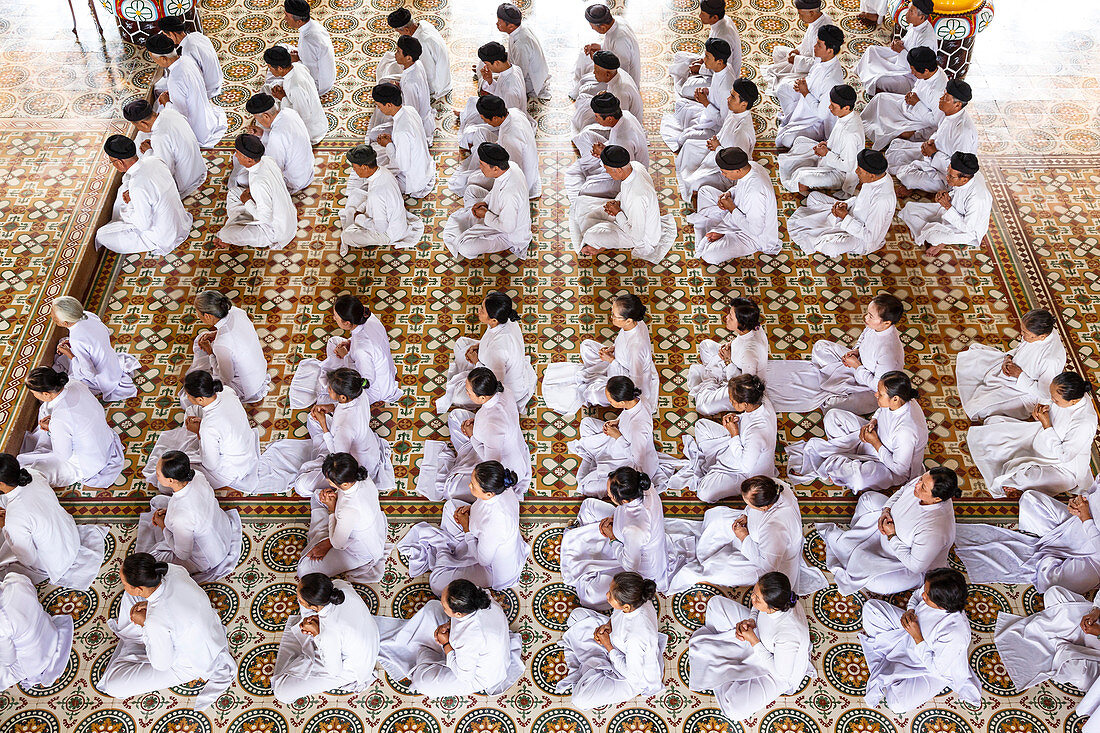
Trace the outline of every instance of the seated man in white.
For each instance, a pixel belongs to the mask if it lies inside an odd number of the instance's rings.
[[[496,8],[496,28],[507,35],[508,55],[523,72],[529,101],[548,100],[550,96],[548,66],[542,46],[537,37],[528,26],[523,25],[523,15],[520,9],[511,3],[505,2]]]
[[[863,633],[859,637],[869,671],[865,704],[875,708],[884,700],[893,713],[903,715],[925,704],[947,687],[972,708],[981,705],[981,694],[978,680],[969,663],[970,623],[965,610],[968,593],[967,581],[957,570],[940,566],[925,574],[923,589],[913,593],[905,611],[883,600],[871,599],[864,602],[862,618]]]
[[[430,140],[434,137],[436,130],[436,114],[431,102],[430,89],[425,68],[420,61],[423,55],[423,49],[419,41],[411,36],[398,36],[395,62],[400,72],[396,77],[390,80],[401,89],[404,104],[410,106],[420,115],[426,136]],[[372,116],[370,124],[372,128],[381,123],[389,121],[376,110]]]
[[[51,314],[54,325],[69,332],[59,340],[54,365],[55,370],[64,372],[83,383],[105,402],[125,401],[138,393],[131,376],[142,368],[139,361],[133,354],[113,348],[111,331],[94,312],[84,310],[82,302],[70,296],[59,296],[51,302]]]
[[[802,136],[818,141],[825,139],[833,123],[829,112],[830,92],[835,86],[844,83],[844,69],[840,62],[839,54],[844,42],[844,34],[837,26],[827,25],[820,28],[813,52],[815,61],[806,75],[772,88],[771,92],[781,106],[777,122],[776,145],[780,147],[790,147],[795,139]]]
[[[914,190],[937,192],[948,188],[946,174],[951,158],[956,152],[977,150],[978,140],[976,126],[965,108],[972,98],[971,86],[964,81],[953,79],[948,82],[938,104],[942,117],[934,132],[924,141],[909,140],[895,138],[886,150],[886,156],[890,166],[890,173],[897,178],[896,190],[900,196],[907,196]]]
[[[181,198],[185,198],[198,189],[207,180],[207,167],[197,140],[186,119],[177,111],[169,107],[163,108],[157,113],[146,100],[136,100],[123,107],[123,115],[126,120],[133,123],[138,132],[134,139],[140,156],[156,156],[166,164],[174,179]]]
[[[580,156],[565,172],[565,189],[571,198],[581,195],[609,198],[619,194],[620,184],[608,175],[600,159],[603,149],[608,145],[615,145],[626,149],[631,158],[648,167],[650,160],[647,134],[638,118],[630,112],[622,109],[617,98],[609,92],[604,91],[591,98],[590,105],[595,121],[573,137],[573,142]]]
[[[233,305],[231,300],[220,291],[209,290],[198,293],[194,303],[200,321],[211,329],[197,335],[193,343],[194,357],[188,371],[207,371],[237,394],[244,404],[259,402],[266,396],[271,386],[266,358],[254,325],[245,311]]]
[[[424,220],[406,210],[403,197],[396,179],[390,170],[379,165],[374,148],[360,143],[347,152],[347,157],[352,169],[346,188],[346,202],[340,213],[341,229],[341,256],[347,255],[350,247],[393,246],[399,248],[414,247],[424,234]]]
[[[0,647],[4,652],[0,662],[0,692],[16,685],[29,689],[38,686],[43,688],[52,686],[59,681],[69,664],[73,638],[73,617],[66,613],[50,615],[45,612],[33,582],[19,572],[7,572],[0,581]]]
[[[741,44],[736,23],[727,13],[724,0],[701,0],[698,16],[703,25],[708,27],[708,40],[718,38],[729,44],[732,52],[728,62],[734,78],[741,77]],[[690,98],[694,86],[708,86],[711,73],[704,64],[704,55],[683,51],[676,51],[668,67],[668,72],[673,82],[673,89],[677,94]]]
[[[732,186],[732,182],[724,176],[716,161],[717,152],[724,148],[739,148],[752,158],[756,142],[756,136],[750,109],[759,101],[759,91],[752,81],[743,78],[735,80],[725,103],[728,111],[720,128],[714,136],[706,140],[689,140],[684,143],[676,157],[676,168],[681,196],[685,202],[691,202],[702,186],[707,185],[723,191]]]
[[[819,192],[811,192],[804,203],[787,219],[787,230],[792,242],[808,254],[819,253],[829,257],[848,255],[865,255],[882,249],[896,210],[897,201],[892,178],[887,173],[887,160],[883,154],[870,148],[858,152],[856,174],[860,185],[856,195],[846,200],[841,200]]]
[[[776,255],[781,249],[775,189],[767,170],[757,162],[751,161],[745,151],[739,148],[725,148],[717,153],[715,161],[723,177],[732,182],[732,186],[725,191],[706,185],[699,189],[697,213],[690,215],[687,220],[695,227],[695,255],[708,264],[718,265],[736,258],[749,256],[759,253]]]
[[[690,98],[677,97],[673,111],[663,115],[660,130],[662,137],[671,150],[678,151],[688,140],[706,140],[713,136],[720,128],[728,111],[727,102],[733,83],[738,77],[737,73],[728,63],[731,52],[729,44],[721,39],[708,39],[706,43],[705,65],[712,73],[708,86],[696,86]]]
[[[192,58],[199,68],[205,84],[208,98],[216,97],[222,90],[224,74],[215,49],[210,39],[201,32],[188,30],[186,18],[177,15],[160,18],[156,23],[158,29],[178,46],[180,54]],[[167,89],[167,78],[163,77],[153,86],[157,95]]]
[[[858,152],[865,148],[864,130],[861,118],[854,110],[856,99],[855,91],[850,85],[836,85],[830,92],[829,113],[836,119],[832,121],[832,128],[824,142],[818,142],[809,137],[799,136],[792,142],[790,151],[779,156],[778,161],[780,182],[788,191],[807,195],[811,189],[841,189],[846,193],[854,192],[857,181],[855,173]]]
[[[180,48],[164,34],[158,33],[149,37],[146,42],[146,48],[155,64],[163,70],[166,78],[165,89],[157,95],[155,109],[173,108],[186,118],[201,146],[205,148],[212,147],[220,141],[227,129],[227,118],[224,110],[211,102],[203,73],[191,55],[180,55]]]
[[[698,414],[711,415],[734,410],[728,394],[728,381],[734,377],[744,374],[756,375],[762,378],[766,372],[769,350],[767,334],[761,322],[761,311],[756,302],[746,297],[735,297],[730,302],[730,306],[724,318],[724,325],[733,337],[724,342],[704,338],[697,346],[698,363],[691,364],[688,369],[687,386]]]
[[[527,184],[529,197],[535,199],[541,195],[541,184],[538,153],[533,125],[527,114],[521,109],[508,109],[502,98],[489,94],[477,97],[476,108],[483,122],[472,129],[468,138],[472,145],[469,155],[462,161],[448,183],[449,190],[453,193],[464,197],[466,204],[484,198],[493,182],[480,173],[480,161],[476,149],[484,142],[494,142],[505,148],[509,154],[509,158],[520,166]]]
[[[865,50],[854,70],[869,95],[885,92],[904,94],[912,89],[914,78],[910,76],[906,55],[909,50],[922,46],[937,49],[938,40],[929,17],[933,11],[933,0],[911,0],[905,14],[907,29],[903,38],[893,40],[887,45],[872,45]]]
[[[265,148],[265,156],[277,164],[281,172],[289,193],[294,194],[307,188],[314,181],[314,158],[309,133],[303,121],[295,110],[288,108],[280,110],[272,96],[261,92],[251,97],[246,104],[246,111],[254,117],[255,123],[246,126],[245,132],[259,137]],[[246,186],[248,176],[243,167],[238,164],[231,175],[235,185]]]
[[[136,145],[130,138],[117,134],[109,137],[103,146],[113,168],[124,175],[115,199],[111,221],[98,229],[95,238],[96,246],[124,254],[148,252],[158,256],[170,253],[190,236],[193,217],[184,209],[176,183],[168,167],[160,158],[153,156],[138,157]]]
[[[676,232],[675,223],[671,214],[661,216],[659,204],[652,180],[645,166],[638,161],[631,161],[629,153],[622,147],[607,144],[601,154],[601,160],[608,175],[620,184],[620,191],[617,197],[609,200],[590,196],[578,196],[573,202],[570,218],[573,246],[581,255],[592,256],[602,249],[629,249],[633,255],[655,264],[661,261],[674,243]]]
[[[622,69],[620,59],[611,51],[596,51],[592,57],[593,68],[592,79],[583,85],[576,96],[572,121],[573,132],[577,132],[594,123],[594,116],[591,110],[591,98],[602,92],[612,93],[620,102],[620,106],[629,111],[641,121],[642,115],[642,100],[636,81]]]
[[[470,147],[470,136],[478,134],[476,128],[481,125],[481,120],[476,108],[476,101],[481,95],[490,94],[500,97],[507,107],[526,111],[526,88],[522,70],[510,61],[505,47],[497,42],[489,42],[478,48],[477,93],[468,99],[463,110],[455,112],[459,127],[459,147]]]
[[[217,234],[217,238],[226,245],[262,248],[281,249],[295,239],[298,226],[297,211],[278,165],[265,156],[265,146],[259,137],[247,133],[236,136],[235,143],[234,165],[240,165],[245,171],[245,185],[234,185],[232,181],[226,196],[226,222]]]
[[[959,151],[952,155],[946,174],[947,188],[936,193],[933,203],[908,202],[899,213],[899,218],[908,228],[916,244],[926,247],[926,255],[936,256],[948,245],[967,247],[979,247],[988,230],[993,200],[979,167],[977,156],[970,152]]]
[[[284,22],[292,29],[298,29],[299,37],[297,46],[287,46],[293,61],[302,63],[309,72],[316,85],[319,94],[324,95],[333,87],[336,75],[335,52],[331,38],[324,26],[311,18],[311,8],[308,0],[284,0]]]
[[[527,184],[523,172],[501,145],[486,142],[479,145],[480,172],[493,183],[484,198],[452,214],[444,225],[442,239],[452,256],[460,258],[475,258],[487,253],[510,251],[519,259],[525,259],[532,239],[532,226]]]
[[[448,48],[438,29],[427,20],[413,21],[410,11],[403,7],[388,14],[385,22],[401,36],[410,36],[420,41],[423,51],[422,62],[426,69],[433,102],[441,100],[450,93],[452,86],[450,60]],[[400,70],[396,65],[393,52],[388,52],[381,58],[376,69],[376,82],[380,83],[398,77]]]
[[[797,49],[780,44],[773,47],[771,63],[760,70],[771,95],[782,84],[805,76],[816,61],[814,53],[819,31],[822,27],[836,24],[831,17],[822,12],[822,0],[795,0],[794,5],[800,21],[807,27]]]
[[[308,70],[302,63],[294,63],[288,50],[282,46],[274,46],[264,51],[263,60],[268,68],[268,78],[263,90],[279,101],[280,109],[293,109],[300,115],[308,130],[312,144],[316,144],[327,135],[329,125],[327,116],[322,107],[317,87]]]
[[[577,99],[581,89],[593,79],[593,55],[600,50],[611,52],[617,57],[625,71],[637,85],[641,84],[641,65],[640,48],[633,29],[623,21],[615,18],[608,6],[601,4],[592,4],[585,9],[584,17],[594,31],[602,36],[600,43],[589,43],[582,48],[574,69],[574,85],[570,97]]]
[[[393,119],[390,130],[371,130],[367,140],[375,148],[379,164],[390,169],[397,180],[403,194],[412,198],[422,198],[434,189],[436,180],[435,162],[429,149],[427,136],[421,118],[413,108],[403,104],[402,90],[394,84],[386,82],[375,86],[371,92],[377,110]]]
[[[907,58],[915,81],[912,90],[904,94],[883,92],[874,96],[861,113],[866,134],[874,149],[881,150],[895,138],[910,139],[916,137],[926,137],[934,131],[940,120],[939,102],[945,90],[948,79],[945,72],[939,68],[936,52],[930,48],[921,46],[908,51]]]

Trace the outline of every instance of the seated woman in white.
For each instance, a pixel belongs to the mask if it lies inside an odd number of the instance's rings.
[[[1008,352],[980,343],[974,343],[956,356],[956,380],[963,409],[972,420],[983,421],[997,414],[1024,421],[1039,403],[1050,404],[1049,390],[1051,381],[1065,369],[1067,357],[1060,335],[1054,330],[1055,320],[1049,311],[1038,309],[1025,313],[1020,323],[1020,342]]]
[[[245,311],[233,305],[231,300],[221,292],[210,290],[201,292],[196,298],[195,305],[200,321],[212,329],[198,334],[193,343],[193,361],[188,371],[208,371],[237,394],[241,401],[249,404],[262,401],[270,390],[271,384],[266,357],[254,325]],[[181,396],[181,402],[186,408],[186,403]]]
[[[692,488],[700,500],[711,503],[742,494],[741,483],[751,476],[776,476],[775,456],[777,432],[777,415],[766,397],[764,383],[756,375],[744,374],[733,378],[728,382],[728,393],[733,412],[726,414],[720,422],[700,418],[694,425],[693,432],[682,437],[687,466],[676,473],[668,482],[670,488]]]
[[[707,605],[704,625],[693,633],[689,641],[690,690],[701,692],[713,691],[723,715],[732,720],[744,720],[751,717],[781,696],[796,692],[806,675],[816,676],[811,661],[813,647],[807,619],[788,577],[781,572],[769,572],[759,578],[751,592],[751,610],[731,599],[720,595],[711,597]]]
[[[112,347],[110,330],[92,311],[85,311],[79,300],[69,296],[60,296],[52,302],[51,314],[54,324],[60,328],[68,330],[68,336],[59,341],[54,366],[85,384],[91,391],[107,402],[126,400],[138,394],[132,379],[132,374],[140,369],[140,363],[136,357],[124,351],[117,351]]]
[[[627,376],[641,388],[643,397],[652,411],[656,411],[659,391],[659,377],[654,362],[652,345],[648,328],[645,323],[646,308],[635,294],[622,294],[613,299],[611,310],[611,324],[619,330],[612,346],[593,340],[584,340],[581,344],[581,365],[570,362],[551,364],[545,369],[541,392],[548,407],[563,415],[572,416],[583,404],[608,406],[605,390],[607,380],[614,376]]]
[[[712,415],[733,410],[728,394],[728,383],[731,378],[743,374],[755,375],[763,379],[766,373],[769,350],[767,334],[761,323],[761,312],[759,306],[749,298],[738,297],[733,299],[724,321],[725,326],[734,336],[725,343],[705,338],[697,347],[698,363],[690,365],[687,377],[687,386],[699,414]]]
[[[473,368],[481,366],[491,369],[515,397],[520,411],[524,411],[535,390],[536,380],[535,370],[526,352],[518,314],[510,297],[502,291],[492,291],[485,297],[477,312],[478,323],[487,327],[481,339],[461,337],[455,342],[452,361],[448,369],[445,395],[436,400],[436,414],[445,414],[454,404],[463,407],[473,406],[466,400],[465,387],[466,377]]]
[[[859,497],[849,529],[845,530],[832,523],[817,524],[816,528],[825,545],[826,564],[842,594],[852,595],[862,589],[884,595],[909,590],[919,585],[926,571],[947,565],[949,551],[955,539],[956,526],[953,501],[961,496],[957,475],[948,468],[936,467],[910,482],[889,497],[877,492],[867,492]]]
[[[342,574],[355,582],[374,583],[381,579],[391,546],[386,543],[388,523],[379,501],[378,491],[365,469],[349,453],[337,453],[326,456],[321,469],[329,484],[328,488],[318,490],[311,498],[311,518],[306,547],[298,563],[297,575],[301,577],[318,572],[331,576]]]
[[[824,423],[827,439],[814,438],[787,446],[789,479],[794,483],[807,484],[817,480],[847,489],[857,494],[866,490],[884,490],[903,484],[922,473],[924,453],[928,443],[928,428],[924,413],[916,399],[919,393],[904,372],[897,371],[884,374],[877,391],[878,408],[869,421],[845,410],[833,409],[826,413]]]
[[[767,476],[754,476],[745,480],[742,493],[747,507],[743,510],[722,506],[707,509],[702,521],[684,520],[669,520],[667,524],[670,545],[675,544],[675,554],[683,560],[674,561],[677,567],[669,584],[668,593],[681,592],[698,583],[735,587],[752,585],[765,574],[776,570],[792,581],[797,592],[806,596],[827,586],[825,575],[805,562],[802,554],[803,540],[801,515],[797,498],[790,486]]]
[[[222,510],[206,477],[193,468],[187,455],[180,451],[169,451],[162,455],[156,466],[157,484],[171,494],[159,494],[150,501],[150,511],[140,515],[134,551],[148,553],[159,561],[182,565],[199,583],[219,580],[233,571],[240,556],[242,543],[241,521],[237,510]]]
[[[313,406],[305,420],[310,439],[284,439],[271,443],[260,458],[259,484],[265,492],[283,493],[292,487],[299,496],[311,497],[317,489],[329,486],[321,471],[323,460],[332,453],[349,453],[364,467],[380,492],[387,492],[396,486],[390,443],[377,435],[371,427],[371,406],[367,392],[370,384],[354,368],[339,368],[326,373],[324,378],[328,400]]]
[[[569,626],[561,641],[568,673],[556,686],[558,695],[571,690],[570,706],[582,710],[600,708],[620,703],[640,695],[653,695],[663,691],[664,651],[669,637],[659,631],[657,615],[652,605],[657,589],[655,582],[633,572],[618,572],[614,577],[606,593],[606,604],[613,610],[610,618],[588,608],[574,608],[568,619]]]
[[[374,679],[379,646],[379,634],[375,620],[364,601],[349,582],[340,579],[334,580],[322,573],[313,573],[299,578],[297,592],[299,612],[287,618],[270,679],[272,692],[279,701],[289,705],[297,700],[338,688],[348,692],[357,692],[366,688]]]
[[[971,706],[981,705],[981,694],[978,680],[968,661],[971,630],[965,609],[968,593],[966,579],[957,570],[938,566],[924,576],[923,591],[913,593],[905,611],[882,600],[871,599],[864,602],[862,614],[863,634],[859,635],[869,672],[865,702],[868,707],[876,707],[884,700],[894,714],[903,715],[923,705],[947,687],[951,688],[959,699]]]
[[[1092,443],[1097,429],[1098,419],[1092,396],[1093,386],[1076,372],[1066,371],[1053,378],[1049,390],[1051,404],[1038,404],[1032,411],[1032,422],[997,416],[991,418],[983,425],[968,429],[967,440],[972,458],[981,473],[990,494],[997,497],[1018,498],[1024,490],[1033,490],[1052,495],[1085,490],[1093,481],[1090,464]]]
[[[257,494],[257,471],[259,460],[258,430],[251,427],[248,416],[237,394],[206,371],[191,371],[184,378],[183,398],[187,404],[183,426],[166,431],[158,437],[142,475],[151,486],[162,488],[157,479],[157,468],[160,457],[169,451],[181,451],[186,453],[192,465],[204,474],[210,485],[216,489],[229,488],[248,494]]]
[[[298,366],[292,379],[289,396],[290,406],[295,409],[306,408],[318,402],[325,404],[329,403],[324,377],[325,373],[344,367],[354,369],[370,383],[366,393],[368,405],[380,402],[395,403],[402,397],[403,392],[397,380],[397,372],[386,327],[374,314],[370,313],[359,299],[352,295],[342,295],[333,302],[332,314],[337,327],[349,332],[349,338],[334,336],[329,338],[326,347],[326,358],[322,360],[310,358],[302,361]]]
[[[18,683],[26,688],[53,685],[63,673],[68,663],[73,639],[73,617],[67,614],[51,616],[44,611],[33,582],[18,572],[7,572],[0,581],[0,692]]]
[[[124,465],[122,443],[108,423],[103,406],[85,385],[78,381],[71,381],[67,374],[45,367],[32,369],[24,385],[41,404],[39,408],[37,428],[26,434],[19,457],[20,465],[39,471],[51,487],[66,487],[79,483],[91,488],[107,488],[113,485],[121,473]]]
[[[605,484],[610,502],[592,498],[586,499],[582,502],[573,526],[564,533],[561,544],[561,574],[564,582],[574,587],[582,605],[602,610],[607,608],[606,595],[614,575],[621,571],[636,572],[652,578],[662,590],[668,587],[668,571],[671,564],[667,547],[663,509],[658,492],[652,488],[649,476],[628,467],[621,467],[610,472]]]
[[[440,596],[451,581],[462,577],[478,586],[502,590],[513,587],[518,583],[529,554],[529,548],[519,529],[520,499],[512,489],[518,482],[517,474],[496,461],[486,461],[477,465],[470,477],[469,491],[474,498],[472,504],[452,498],[444,504],[442,521],[439,526],[423,522],[413,526],[397,545],[413,578],[430,571],[429,583],[433,592]]]
[[[37,583],[47,580],[53,585],[87,591],[97,576],[103,560],[107,527],[101,525],[77,524],[60,504],[54,491],[38,471],[21,468],[17,459],[10,454],[0,453],[0,574],[7,572],[23,573]]]
[[[427,440],[416,483],[416,491],[434,501],[456,498],[469,502],[474,499],[468,492],[469,478],[476,465],[484,461],[495,460],[515,471],[519,479],[513,490],[521,500],[530,485],[532,473],[532,457],[521,426],[515,398],[490,369],[476,366],[468,375],[466,381],[467,399],[477,407],[476,413],[463,409],[453,410],[448,414],[449,442]]]
[[[478,694],[497,695],[510,688],[523,673],[520,634],[510,632],[508,619],[500,606],[484,591],[466,579],[456,579],[448,585],[439,601],[430,601],[408,620],[386,617],[376,617],[381,639],[379,662],[393,680],[410,679],[412,692],[432,698]]]
[[[225,628],[205,591],[189,575],[185,568],[158,561],[146,552],[128,555],[122,565],[120,579],[124,589],[117,619],[108,620],[108,625],[119,641],[95,688],[108,697],[122,699],[145,694],[200,679],[205,680],[205,685],[192,702],[194,709],[201,710],[210,706],[237,678],[237,665],[229,651]]]

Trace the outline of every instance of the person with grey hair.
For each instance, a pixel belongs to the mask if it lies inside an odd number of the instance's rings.
[[[211,148],[220,141],[227,131],[227,118],[224,110],[211,102],[202,70],[190,55],[181,55],[179,47],[166,34],[158,33],[149,37],[145,44],[152,61],[163,70],[167,79],[166,89],[157,96],[155,110],[170,108],[181,113],[187,120],[202,148]]]
[[[515,5],[506,1],[496,8],[496,28],[507,35],[507,45],[508,55],[523,72],[529,101],[548,100],[550,96],[549,83],[549,70],[543,49],[539,40],[529,27],[523,24],[523,12]]]
[[[59,340],[54,365],[55,369],[66,373],[83,383],[106,402],[126,400],[138,394],[131,375],[141,367],[138,359],[127,352],[113,350],[110,330],[95,313],[85,310],[79,300],[70,296],[61,296],[54,299],[51,306],[52,320],[57,327],[68,330],[68,336]]]
[[[609,51],[617,57],[623,69],[639,87],[641,83],[641,66],[640,49],[635,33],[631,27],[621,20],[614,17],[609,7],[603,4],[594,4],[587,7],[584,13],[585,19],[596,33],[602,36],[600,43],[589,43],[581,49],[574,71],[574,85],[570,97],[576,99],[584,85],[592,83],[594,70],[593,57],[597,51]]]
[[[319,94],[324,95],[333,87],[336,75],[335,52],[331,38],[324,26],[311,18],[311,9],[308,0],[284,0],[284,21],[290,28],[299,30],[298,46],[288,46],[293,61],[302,63],[308,70],[316,85]]]
[[[208,290],[199,293],[194,302],[200,322],[212,329],[201,333],[194,340],[194,357],[188,372],[207,371],[239,395],[243,403],[260,402],[270,390],[271,384],[266,358],[256,330],[247,313],[233,304],[229,297],[218,291]]]

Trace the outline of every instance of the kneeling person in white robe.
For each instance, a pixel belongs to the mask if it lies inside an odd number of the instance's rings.
[[[922,592],[914,592],[905,611],[882,600],[872,599],[864,601],[862,623],[864,633],[859,636],[869,671],[865,705],[876,708],[884,699],[892,712],[901,716],[928,702],[946,687],[951,688],[959,699],[973,707],[982,703],[979,682],[969,663],[970,625],[965,609],[968,593],[966,580],[957,570],[939,566],[925,574]]]
[[[217,237],[223,244],[247,247],[281,249],[295,239],[298,226],[297,212],[278,164],[265,156],[265,146],[259,137],[246,133],[237,136],[235,143],[234,164],[244,168],[247,185],[236,185],[231,181],[226,197],[226,224],[217,232]]]
[[[284,21],[287,26],[299,31],[298,45],[288,47],[293,60],[304,65],[313,79],[320,95],[326,94],[333,86],[336,74],[335,51],[329,32],[318,21],[311,19],[311,8],[308,0],[284,0]]]
[[[263,90],[279,101],[280,109],[293,109],[298,113],[308,130],[311,143],[317,145],[328,133],[328,118],[322,106],[316,83],[303,63],[294,63],[289,52],[285,47],[276,45],[264,51],[263,60],[268,68],[267,80]]]
[[[156,110],[167,108],[175,109],[186,118],[200,145],[205,148],[210,148],[217,144],[227,131],[227,119],[225,111],[211,101],[203,70],[191,55],[181,55],[181,49],[165,34],[157,33],[148,37],[145,46],[155,64],[163,70],[166,78],[164,90],[159,92],[155,105]],[[220,66],[217,71],[220,77]]]
[[[193,359],[188,371],[207,371],[235,392],[242,402],[250,404],[261,401],[270,390],[271,384],[266,357],[256,328],[246,312],[233,304],[227,296],[217,290],[205,290],[197,295],[194,303],[199,321],[210,329],[199,334],[193,342]],[[186,408],[187,403],[181,400],[181,404]]]
[[[135,141],[140,156],[156,156],[166,164],[174,179],[181,198],[185,198],[201,187],[208,177],[206,163],[194,132],[180,113],[173,108],[163,108],[157,113],[147,101],[142,99],[131,102],[123,108],[123,117],[133,124],[138,131]]]
[[[51,313],[54,324],[60,328],[67,329],[69,335],[59,341],[54,366],[82,382],[106,402],[127,400],[138,393],[133,381],[132,374],[140,369],[140,363],[136,357],[122,350],[115,351],[111,343],[111,331],[94,312],[85,311],[81,302],[70,296],[59,296],[51,303]]]
[[[739,148],[725,148],[717,153],[715,161],[723,177],[733,185],[725,191],[706,185],[698,189],[698,212],[687,217],[695,230],[695,255],[708,264],[718,265],[733,259],[757,254],[777,254],[781,248],[779,236],[778,209],[775,189],[766,169],[760,164],[750,160],[746,152]]]
[[[346,255],[351,247],[368,247],[393,246],[400,249],[414,247],[422,238],[424,231],[424,220],[407,210],[398,183],[392,172],[378,163],[374,147],[360,143],[347,152],[347,157],[353,171],[348,179],[346,191],[347,201],[340,213],[341,229],[341,254]]]
[[[443,241],[453,257],[468,259],[495,252],[510,251],[519,259],[526,259],[528,248],[532,240],[531,217],[526,179],[518,164],[512,162],[506,149],[499,144],[486,142],[478,146],[481,174],[493,182],[483,199],[451,215],[445,224],[442,234]]]
[[[367,139],[376,150],[378,163],[390,169],[396,178],[402,193],[410,198],[421,198],[427,195],[434,189],[436,181],[435,162],[429,149],[428,140],[421,117],[412,107],[403,103],[402,91],[393,83],[383,83],[373,87],[372,96],[376,108],[383,115],[392,118],[392,122],[369,130]]]
[[[920,141],[895,138],[886,150],[886,156],[890,166],[890,173],[897,178],[896,190],[899,196],[908,196],[914,190],[937,192],[946,189],[948,185],[946,175],[952,157],[956,152],[977,150],[978,146],[977,129],[966,108],[972,97],[971,86],[960,79],[949,80],[938,102],[940,117],[937,127],[928,139]]]
[[[298,112],[290,108],[279,109],[273,97],[262,92],[251,97],[246,104],[246,112],[253,115],[255,123],[245,127],[246,133],[259,136],[265,147],[265,156],[274,161],[281,171],[289,192],[295,194],[307,188],[314,181],[314,156],[308,131]],[[247,186],[248,178],[243,167],[236,164],[232,175],[234,185]]]
[[[761,324],[761,312],[756,302],[748,298],[737,297],[730,300],[730,307],[725,316],[724,325],[733,335],[726,343],[706,338],[698,344],[697,351],[698,362],[689,366],[687,378],[688,390],[695,404],[697,412],[702,415],[713,415],[734,410],[729,394],[728,383],[732,378],[744,374],[756,375],[763,379],[766,373],[769,349],[766,331]]]
[[[875,95],[866,106],[861,114],[866,134],[874,149],[880,150],[896,138],[926,137],[938,126],[940,115],[938,105],[948,81],[946,73],[939,68],[936,51],[929,47],[921,46],[908,51],[907,58],[911,72],[916,81],[912,90],[904,94],[882,93]]]
[[[18,572],[7,572],[0,583],[0,648],[3,652],[0,664],[0,692],[16,685],[29,689],[36,686],[45,687],[54,685],[65,671],[69,661],[73,638],[73,618],[70,614],[48,615],[43,608],[33,582]]]
[[[981,173],[977,157],[973,153],[960,151],[952,155],[946,175],[947,189],[936,192],[933,203],[910,202],[899,212],[899,218],[909,229],[916,244],[927,248],[926,255],[936,256],[948,245],[979,247],[988,230],[993,201],[992,196]]]
[[[411,36],[420,41],[423,51],[421,59],[426,71],[433,101],[441,100],[449,94],[452,88],[451,65],[447,44],[436,27],[430,22],[424,19],[414,22],[408,8],[403,7],[389,13],[386,17],[386,24],[397,32],[399,36]],[[388,52],[380,59],[376,69],[376,82],[380,83],[398,77],[400,69],[396,63],[393,52]]]
[[[781,154],[778,159],[780,181],[787,190],[805,195],[815,188],[841,189],[848,193],[854,191],[857,180],[855,174],[858,152],[865,148],[864,130],[861,118],[854,110],[856,99],[855,90],[850,85],[842,84],[834,87],[830,92],[829,113],[836,118],[825,142],[818,142],[809,137],[799,136],[793,142],[789,152]]]

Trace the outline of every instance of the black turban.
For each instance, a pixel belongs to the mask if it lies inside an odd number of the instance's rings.
[[[716,163],[721,170],[739,170],[749,165],[749,160],[748,156],[744,150],[738,147],[728,147],[720,149],[715,157]]]
[[[760,94],[756,84],[747,78],[738,78],[732,85],[732,90],[737,93],[741,100],[747,104],[750,109],[759,101]]]
[[[310,18],[311,9],[307,0],[284,0],[284,8],[285,12],[293,16],[308,19]]]
[[[376,102],[382,104],[387,104],[402,105],[402,92],[398,86],[389,82],[384,82],[375,86],[372,90],[372,99]]]
[[[871,149],[864,149],[857,154],[857,166],[869,173],[875,175],[880,175],[886,173],[888,165],[886,157],[882,152]]]
[[[477,151],[478,157],[480,161],[488,165],[503,169],[509,168],[509,155],[506,149],[502,146],[496,143],[490,142],[483,142],[478,146]]]
[[[592,54],[592,61],[594,65],[604,69],[613,70],[619,69],[621,65],[619,58],[612,52],[603,50],[599,50]]]
[[[250,97],[245,106],[246,111],[250,114],[255,115],[267,112],[275,107],[275,99],[270,95],[261,92]]]
[[[164,33],[173,32],[186,32],[186,26],[184,16],[165,16],[157,21],[157,25],[160,31]]]
[[[949,166],[962,175],[970,177],[976,174],[979,170],[979,165],[977,157],[973,153],[957,152],[952,155]]]
[[[288,68],[292,66],[293,62],[289,52],[284,46],[273,46],[265,51],[263,55],[263,59],[265,63],[273,67],[280,68]]]
[[[509,60],[506,48],[498,42],[493,41],[485,44],[479,47],[477,53],[479,60],[485,63],[502,62]]]
[[[590,106],[593,113],[604,116],[621,114],[621,106],[620,101],[614,94],[604,91],[593,96],[590,102]]]
[[[830,101],[842,107],[850,107],[854,109],[856,101],[856,94],[854,88],[846,84],[841,84],[833,87],[830,91]]]
[[[412,21],[411,12],[406,8],[400,8],[388,14],[387,19],[387,24],[394,29],[399,29],[408,26]]]
[[[123,109],[123,116],[127,121],[134,122],[145,120],[153,114],[153,108],[145,99],[139,99],[126,104]]]
[[[601,162],[605,165],[612,168],[623,168],[630,165],[630,156],[628,151],[623,147],[616,145],[605,145],[601,154]]]
[[[587,22],[597,25],[605,25],[611,23],[613,18],[611,11],[606,5],[599,4],[595,4],[587,7],[584,14]]]
[[[953,79],[948,81],[945,90],[948,94],[960,102],[965,103],[969,103],[972,98],[972,89],[968,83],[960,79]]]
[[[933,0],[911,0],[911,5],[926,16],[931,15],[933,11]]]
[[[350,163],[360,165],[377,166],[377,156],[375,150],[370,145],[364,144],[358,144],[350,149],[347,153],[346,156]]]
[[[506,104],[503,99],[495,95],[487,94],[477,98],[475,105],[477,112],[484,117],[488,118],[499,117],[504,117],[508,115]]]
[[[177,52],[177,45],[167,36],[160,32],[149,37],[146,41],[146,48],[150,54],[165,56]]]
[[[247,157],[256,160],[260,160],[263,156],[265,152],[265,146],[259,137],[251,134],[240,134],[235,139],[234,148]]]
[[[822,0],[795,0],[795,8],[798,10],[816,10],[821,8],[822,4]]]
[[[498,19],[517,26],[521,24],[522,20],[522,13],[516,6],[511,3],[503,3],[497,7],[496,14]]]
[[[121,160],[125,160],[133,158],[137,156],[137,149],[135,143],[131,138],[118,134],[114,134],[107,138],[103,147],[104,151],[109,157]]]

